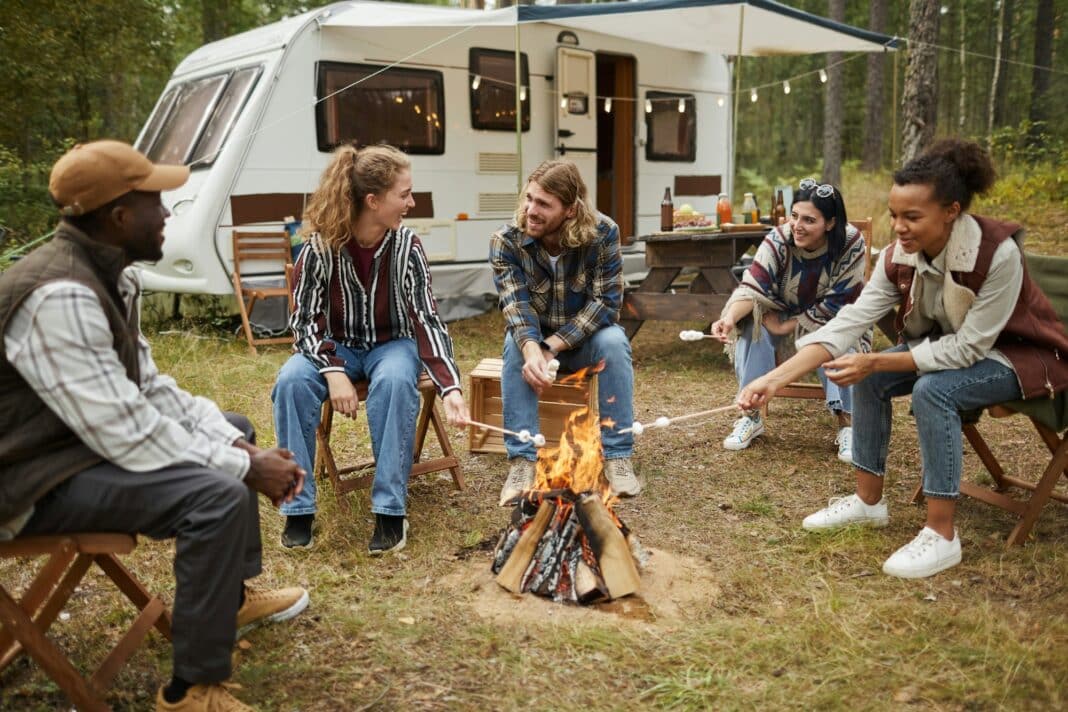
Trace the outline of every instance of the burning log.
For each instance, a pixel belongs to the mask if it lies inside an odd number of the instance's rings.
[[[497,577],[497,581],[501,586],[514,593],[522,593],[522,583],[535,550],[551,520],[556,508],[554,502],[546,500],[541,502],[536,514],[530,521],[522,532],[507,559],[499,569]]]
[[[584,495],[579,500],[575,508],[577,517],[580,522],[595,556],[610,597],[617,598],[634,593],[640,588],[640,579],[631,550],[622,531],[599,497],[592,495]]]

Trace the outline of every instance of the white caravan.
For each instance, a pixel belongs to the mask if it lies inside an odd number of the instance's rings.
[[[578,162],[597,208],[615,219],[625,239],[659,230],[659,206],[666,187],[671,187],[676,206],[684,202],[711,214],[717,192],[730,190],[732,151],[731,70],[721,47],[736,42],[745,55],[786,50],[799,22],[809,35],[825,33],[824,49],[873,52],[890,44],[890,38],[843,26],[764,0],[730,3],[719,0],[644,0],[637,2],[577,6],[517,7],[488,11],[377,2],[341,2],[203,46],[180,62],[136,143],[154,161],[192,165],[188,184],[163,196],[173,215],[167,226],[163,260],[145,268],[145,287],[160,292],[230,294],[231,236],[236,227],[281,229],[286,216],[298,218],[335,146],[351,140],[363,145],[386,141],[411,155],[417,203],[405,222],[419,234],[432,265],[435,292],[447,319],[472,313],[494,289],[487,263],[488,238],[514,211],[521,178],[543,160],[561,156]],[[627,272],[644,270],[641,242],[624,249]],[[753,33],[750,26],[764,15],[764,31]],[[521,108],[522,133],[517,132],[517,103]],[[733,25],[725,12],[743,13]],[[520,56],[517,94],[516,49]]]

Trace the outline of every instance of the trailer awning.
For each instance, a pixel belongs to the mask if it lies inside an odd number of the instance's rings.
[[[896,48],[903,40],[841,23],[769,0],[635,0],[630,2],[578,5],[539,6],[516,6],[490,11],[378,2],[354,2],[346,6],[332,8],[322,25],[338,27],[428,27],[505,26],[540,22],[577,30],[594,32],[649,44],[698,52],[735,55],[756,56],[833,52],[873,52]]]

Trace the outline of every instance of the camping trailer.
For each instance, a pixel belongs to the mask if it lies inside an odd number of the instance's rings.
[[[447,319],[460,316],[494,290],[487,262],[489,235],[512,216],[523,177],[545,158],[565,157],[578,163],[596,206],[618,222],[624,240],[659,230],[659,206],[666,186],[676,201],[711,214],[717,192],[730,190],[732,151],[731,72],[723,49],[714,52],[716,33],[735,36],[744,54],[739,24],[698,28],[686,11],[749,7],[749,17],[761,11],[787,22],[804,22],[810,32],[827,32],[843,51],[880,49],[889,39],[806,15],[765,0],[729,4],[718,0],[643,0],[639,2],[547,7],[522,6],[489,11],[378,2],[341,2],[203,46],[180,62],[140,135],[136,146],[156,162],[191,164],[191,180],[163,197],[171,211],[162,261],[144,269],[145,288],[162,292],[230,294],[231,238],[234,228],[281,229],[287,216],[298,218],[335,146],[350,140],[364,145],[386,141],[403,149],[412,159],[416,206],[405,221],[420,237],[432,266],[435,292]],[[645,270],[641,242],[623,248],[626,273]]]

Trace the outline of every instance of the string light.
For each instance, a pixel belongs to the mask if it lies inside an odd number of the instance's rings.
[[[478,90],[481,83],[481,75],[475,74],[472,81],[471,86],[471,90]]]
[[[645,101],[645,113],[650,114],[648,113],[652,113],[652,104],[651,100],[647,99]]]
[[[725,104],[725,99],[722,95],[717,98],[717,105],[722,108]]]
[[[685,113],[686,111],[685,99],[680,98],[678,101],[678,113]]]
[[[784,80],[783,85],[783,90],[784,94],[788,94],[787,95],[791,93],[791,86],[789,80]]]
[[[604,101],[604,113],[611,113],[612,109],[612,97],[606,97]]]
[[[563,96],[560,100],[560,108],[563,110],[567,108],[567,98]]]
[[[819,71],[819,78],[821,83],[826,83],[828,80],[828,75],[825,69],[821,68]]]
[[[527,86],[524,85],[520,87],[520,101],[527,101]]]
[[[753,103],[757,102],[758,98],[758,93],[755,87],[751,91],[750,99]]]

